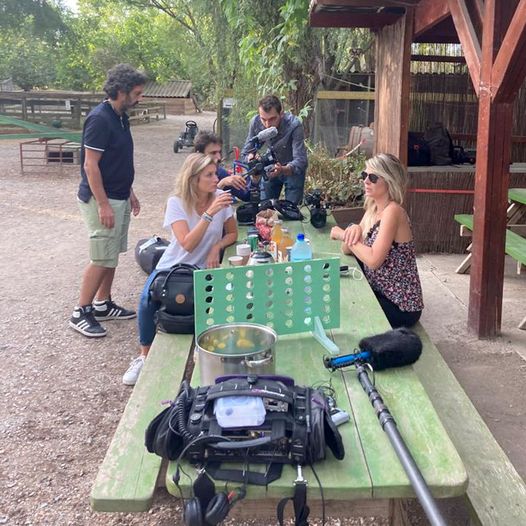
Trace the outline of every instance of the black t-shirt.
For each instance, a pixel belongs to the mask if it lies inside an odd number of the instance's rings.
[[[120,116],[114,111],[110,103],[105,101],[94,108],[87,117],[83,127],[81,157],[81,180],[78,192],[79,199],[84,202],[88,202],[92,195],[84,168],[85,154],[85,147],[102,153],[99,163],[104,189],[109,199],[125,200],[129,198],[134,178],[133,151],[133,144],[128,117],[125,113]]]

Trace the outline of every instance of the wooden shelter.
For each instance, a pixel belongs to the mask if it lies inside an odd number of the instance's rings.
[[[192,82],[185,80],[173,80],[163,83],[158,83],[154,81],[148,81],[145,86],[144,93],[144,100],[156,103],[160,103],[165,104],[166,112],[170,114],[186,114],[195,113],[198,109],[197,103],[194,95],[192,91]]]
[[[312,0],[310,6],[310,24],[314,27],[370,27],[377,35],[376,102],[375,108],[376,150],[396,154],[404,163],[407,158],[407,146],[409,103],[409,72],[412,42],[451,43],[460,42],[474,88],[479,100],[477,140],[477,157],[475,181],[473,255],[470,288],[468,325],[480,338],[496,336],[500,331],[502,311],[507,198],[511,144],[512,104],[526,74],[526,0]]]

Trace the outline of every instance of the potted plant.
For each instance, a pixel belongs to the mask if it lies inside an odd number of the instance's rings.
[[[309,163],[306,176],[305,189],[307,193],[317,189],[322,191],[324,201],[327,203],[338,226],[345,228],[352,222],[359,223],[364,213],[363,206],[364,196],[362,183],[360,175],[365,166],[365,154],[357,152],[338,158],[333,158],[325,147],[319,144],[309,148]]]

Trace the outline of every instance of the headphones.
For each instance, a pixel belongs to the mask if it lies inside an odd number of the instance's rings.
[[[224,520],[232,508],[235,502],[242,499],[246,494],[245,485],[227,493],[223,491],[214,494],[210,500],[206,503],[206,495],[202,494],[200,497],[194,496],[187,501],[184,507],[184,515],[183,517],[185,526],[215,526]],[[196,493],[196,485],[198,486],[202,477],[206,477],[210,484],[210,488],[215,492],[215,486],[206,473],[202,471],[194,482],[193,486],[194,494]]]
[[[246,494],[246,480],[243,481],[243,485],[228,492],[224,491],[216,493],[215,484],[207,473],[205,469],[201,469],[198,474],[192,485],[192,491],[193,495],[184,505],[183,516],[184,526],[215,526],[224,520],[236,502],[243,499]],[[178,488],[181,494],[181,499],[183,500],[182,492],[179,486],[180,472],[180,463],[184,454],[190,446],[198,442],[221,442],[225,440],[223,437],[213,435],[208,437],[198,437],[189,443],[180,454],[176,463],[176,469],[173,476],[173,481]]]

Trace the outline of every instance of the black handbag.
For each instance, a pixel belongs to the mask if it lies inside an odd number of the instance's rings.
[[[164,308],[165,312],[172,315],[185,316],[194,315],[193,278],[193,271],[200,269],[196,266],[182,263],[175,265],[169,269],[159,271],[157,275],[150,286],[150,296],[153,301],[160,302]]]

